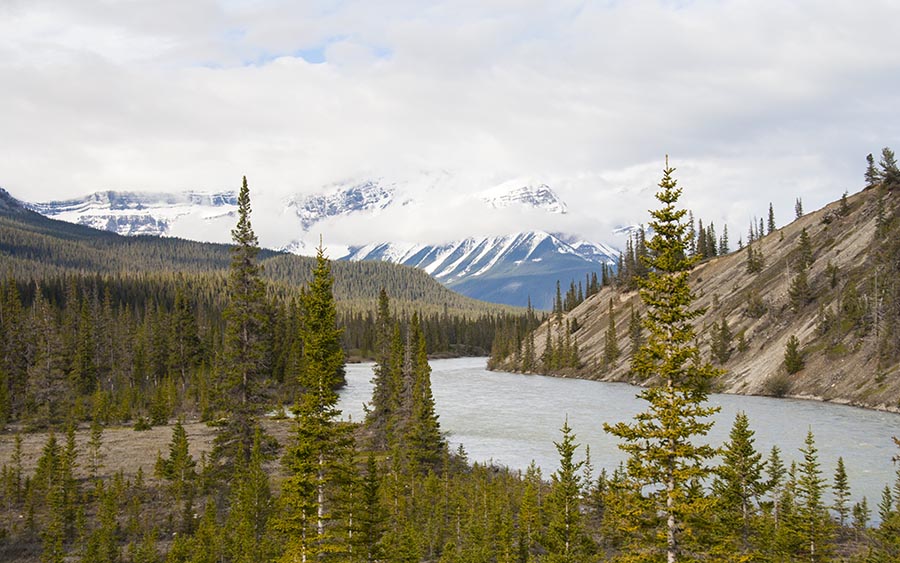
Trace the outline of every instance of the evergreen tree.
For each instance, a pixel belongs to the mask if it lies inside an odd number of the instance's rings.
[[[713,493],[718,502],[717,511],[722,525],[719,532],[726,541],[734,541],[735,551],[743,555],[749,554],[752,550],[751,540],[758,502],[765,488],[762,478],[763,465],[761,461],[761,454],[754,449],[754,432],[750,429],[747,414],[738,411],[729,436],[729,440],[721,450],[722,463],[716,470],[716,478],[713,483]]]
[[[802,199],[798,197],[795,201],[795,215],[796,219],[797,219],[801,218],[803,214]]]
[[[805,443],[805,447],[801,449],[803,460],[800,465],[797,482],[797,512],[799,529],[797,531],[804,554],[804,559],[811,562],[828,561],[829,543],[832,536],[831,522],[823,501],[824,490],[828,487],[822,477],[813,435],[809,430]]]
[[[171,318],[170,333],[172,337],[170,342],[169,365],[169,372],[177,374],[180,380],[182,395],[186,392],[190,376],[200,360],[200,341],[196,315],[191,306],[182,288],[182,284],[177,284]]]
[[[387,516],[381,501],[381,480],[374,454],[370,452],[367,458],[365,474],[359,484],[359,489],[357,494],[359,509],[355,511],[358,515],[351,528],[352,532],[351,543],[354,560],[363,563],[372,563],[382,560],[383,551],[382,540],[386,530]]]
[[[681,221],[687,212],[675,208],[680,193],[667,162],[657,196],[663,207],[651,212],[654,237],[649,243],[651,273],[641,284],[641,297],[647,306],[645,325],[649,333],[647,342],[638,352],[634,363],[637,372],[647,380],[653,379],[656,383],[638,395],[648,403],[648,410],[637,415],[633,424],[604,425],[605,430],[623,440],[619,447],[629,455],[628,474],[646,493],[641,497],[652,506],[649,512],[663,514],[659,536],[665,539],[663,549],[669,562],[677,561],[683,548],[683,541],[691,537],[689,522],[709,510],[709,500],[702,497],[692,485],[708,476],[712,470],[706,465],[716,452],[711,446],[699,443],[699,439],[707,434],[713,423],[705,419],[718,410],[705,405],[710,381],[717,373],[710,365],[701,363],[691,322],[703,312],[692,308],[693,295],[688,285],[689,272],[695,260],[687,256],[686,225]]]
[[[390,313],[389,297],[383,287],[379,294],[377,313],[375,323],[375,363],[373,367],[373,386],[372,405],[366,416],[366,425],[371,429],[373,446],[380,449],[386,448],[388,444],[388,427],[391,417],[395,414],[399,393],[394,380],[391,376],[390,363],[390,357],[393,325]]]
[[[632,300],[630,310],[629,334],[632,356],[633,357],[643,344],[644,342],[642,331],[642,325],[640,313],[635,308]]]
[[[768,213],[767,230],[767,234],[771,234],[776,230],[776,226],[774,212],[772,203],[770,201],[769,206]]]
[[[279,511],[274,527],[285,536],[286,541],[281,561],[308,560],[314,558],[340,558],[347,553],[346,536],[342,531],[347,525],[340,520],[341,488],[347,475],[346,454],[352,447],[346,427],[336,420],[339,415],[336,388],[344,382],[344,357],[340,342],[342,330],[336,327],[336,314],[330,265],[320,245],[312,280],[303,302],[304,315],[303,334],[304,349],[303,372],[298,375],[303,392],[295,409],[295,436],[284,457],[283,462],[289,474],[282,486]]]
[[[801,269],[792,280],[788,290],[788,294],[790,302],[791,310],[795,312],[800,311],[814,299],[814,295],[809,283],[806,269]]]
[[[723,316],[719,323],[713,323],[711,329],[710,346],[713,357],[719,365],[724,364],[730,359],[731,353],[731,345],[733,337],[726,318]]]
[[[788,374],[793,374],[799,372],[804,366],[804,361],[802,352],[800,349],[800,342],[795,335],[791,335],[786,343],[784,357],[784,364]]]
[[[268,523],[273,511],[273,500],[270,489],[268,476],[264,469],[262,448],[263,434],[258,428],[255,433],[253,445],[248,461],[244,462],[244,456],[237,456],[232,488],[230,508],[226,527],[228,552],[233,563],[252,563],[263,560],[268,560],[272,551],[267,532]]]
[[[552,476],[552,482],[547,503],[547,508],[549,521],[546,542],[547,554],[545,560],[554,563],[581,563],[590,552],[590,540],[585,531],[580,505],[582,482],[579,472],[585,462],[574,462],[574,454],[577,447],[574,435],[566,420],[561,430],[563,434],[562,441],[555,444],[560,457],[560,467]]]
[[[754,249],[752,244],[748,243],[746,247],[747,252],[746,267],[747,272],[751,274],[761,272],[764,266],[764,259],[761,252]]]
[[[727,224],[723,228],[723,232],[719,240],[718,255],[722,256],[727,255],[730,251]]]
[[[608,306],[608,314],[609,322],[605,334],[604,357],[604,365],[610,370],[620,355],[620,351],[618,345],[618,338],[616,333],[615,316],[612,298],[609,299]]]
[[[183,426],[179,419],[173,427],[172,436],[169,447],[169,454],[167,458],[158,457],[155,469],[156,477],[170,481],[169,490],[175,503],[181,503],[192,497],[197,478],[196,467],[196,462],[189,452],[189,444],[186,431]]]
[[[796,265],[797,269],[807,269],[813,262],[813,250],[809,236],[805,228],[803,228],[800,235],[796,252],[797,254],[797,260]]]
[[[900,171],[893,151],[888,147],[882,148],[882,156],[879,164],[881,168],[880,178],[884,184],[890,189],[900,183]]]
[[[267,377],[268,349],[268,314],[264,282],[261,277],[261,267],[257,260],[259,250],[258,241],[250,222],[250,195],[245,176],[238,198],[238,223],[231,233],[234,244],[231,251],[231,264],[228,280],[228,301],[223,315],[225,319],[224,379],[221,383],[222,409],[229,414],[228,426],[218,438],[216,456],[225,460],[233,460],[239,441],[245,453],[250,451],[253,436],[254,418],[263,405],[258,401]]]
[[[442,458],[445,447],[441,434],[431,388],[430,376],[431,370],[427,357],[425,337],[421,330],[417,314],[414,314],[410,328],[412,345],[416,348],[409,351],[409,355],[414,358],[412,366],[412,385],[411,404],[409,410],[411,416],[406,429],[406,442],[413,466],[422,470],[437,469]]]
[[[850,487],[843,459],[844,458],[840,457],[838,459],[833,482],[834,499],[833,510],[838,514],[838,524],[841,529],[845,527],[850,510],[848,503],[850,496]]]
[[[867,163],[867,167],[864,175],[867,188],[872,188],[879,184],[881,180],[881,173],[876,169],[873,155],[871,153],[866,156]]]

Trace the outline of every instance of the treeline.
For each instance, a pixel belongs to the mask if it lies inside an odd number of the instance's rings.
[[[82,421],[98,415],[105,423],[122,423],[143,418],[160,425],[179,415],[209,419],[214,415],[210,400],[224,357],[226,278],[217,275],[149,274],[80,276],[71,274],[23,283],[9,278],[0,288],[0,423],[21,422],[36,426],[59,423],[72,417]],[[298,340],[301,292],[270,286],[266,298],[266,321],[261,337],[266,341],[265,354],[273,388],[286,403],[294,398],[289,370],[297,363],[302,344]],[[492,348],[495,333],[523,323],[527,316],[485,313],[479,317],[445,312],[422,315],[418,320],[428,341],[428,355],[484,355]],[[342,346],[353,358],[374,358],[376,317],[374,311],[341,310],[338,314]]]

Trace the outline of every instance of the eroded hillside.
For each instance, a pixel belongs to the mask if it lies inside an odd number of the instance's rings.
[[[748,249],[743,249],[699,263],[691,273],[691,285],[697,298],[696,305],[706,310],[696,325],[701,352],[725,371],[717,382],[717,390],[733,393],[780,395],[834,401],[887,410],[900,410],[900,372],[898,346],[900,263],[900,214],[896,188],[892,191],[882,187],[868,189],[806,215],[752,243],[752,249],[762,260],[759,268],[748,267]],[[570,336],[571,343],[577,342],[580,367],[554,371],[554,375],[645,384],[650,382],[636,380],[630,370],[632,336],[629,332],[631,311],[644,312],[638,293],[607,286],[558,320],[553,317],[536,330],[533,341],[535,358],[542,358],[550,329],[553,342],[564,342],[565,326],[576,327]],[[785,365],[785,348],[792,335],[799,340],[804,367],[790,375]],[[805,269],[808,289],[798,280],[804,260],[801,238],[806,231],[813,260]],[[613,309],[618,357],[611,361],[606,336],[610,326],[610,301]],[[504,368],[516,367],[511,357]],[[716,350],[716,335],[723,342]]]

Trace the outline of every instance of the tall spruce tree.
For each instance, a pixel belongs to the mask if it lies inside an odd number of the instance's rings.
[[[608,303],[608,316],[609,320],[605,334],[604,353],[603,357],[604,363],[607,369],[611,369],[621,354],[618,345],[618,339],[616,331],[615,316],[615,312],[613,306],[613,301],[611,297]]]
[[[799,466],[796,489],[797,510],[796,531],[804,560],[811,562],[829,561],[830,543],[833,534],[832,523],[823,500],[824,493],[827,488],[826,480],[822,476],[813,434],[811,430],[807,434],[804,447],[800,450],[803,455],[803,460]]]
[[[336,420],[339,416],[337,388],[344,383],[344,357],[341,345],[342,329],[336,328],[336,309],[333,293],[333,280],[329,262],[319,246],[312,281],[303,299],[303,371],[298,376],[303,392],[294,410],[296,423],[294,437],[283,459],[288,475],[282,486],[279,515],[275,523],[276,529],[285,535],[286,544],[281,561],[305,561],[313,558],[344,560],[348,548],[346,531],[347,523],[342,520],[342,490],[347,484],[347,452],[352,450],[352,440],[345,425]]]
[[[425,471],[438,468],[446,446],[442,439],[431,388],[431,370],[427,356],[427,345],[420,324],[418,315],[414,313],[410,329],[411,334],[409,355],[412,359],[411,390],[409,411],[410,415],[405,434],[409,455],[414,468]]]
[[[713,483],[713,492],[718,502],[716,512],[722,525],[718,532],[726,542],[734,542],[730,547],[746,557],[754,550],[751,541],[755,518],[757,514],[759,499],[765,489],[762,477],[763,464],[761,460],[761,454],[754,448],[754,432],[749,427],[749,420],[745,412],[738,412],[729,435],[729,440],[721,450],[722,463],[716,470],[716,478]]]
[[[551,477],[552,481],[549,495],[547,500],[548,526],[546,541],[547,554],[545,561],[553,563],[581,563],[591,551],[591,541],[586,533],[580,506],[583,482],[580,472],[585,462],[575,462],[574,456],[577,445],[571,428],[566,420],[561,430],[563,435],[562,441],[554,443],[559,454],[560,467]]]
[[[385,449],[388,444],[388,429],[391,418],[395,412],[399,393],[391,376],[390,364],[391,341],[393,325],[390,312],[390,302],[386,291],[383,287],[380,291],[375,322],[374,351],[375,358],[371,408],[367,413],[365,423],[372,433],[372,445],[378,449]]]
[[[231,233],[234,245],[231,250],[231,265],[227,283],[228,301],[223,314],[225,321],[224,377],[220,384],[220,407],[228,416],[228,422],[224,432],[218,437],[216,456],[226,461],[233,460],[239,441],[246,455],[251,451],[255,420],[255,416],[262,408],[260,397],[267,376],[269,339],[268,312],[265,287],[257,257],[259,250],[258,241],[250,222],[250,196],[246,177],[244,176],[238,199],[238,223]]]
[[[864,177],[866,182],[866,187],[871,188],[879,184],[881,180],[881,176],[878,170],[876,169],[873,155],[870,153],[866,156],[867,165]]]
[[[708,388],[717,371],[701,360],[691,322],[704,311],[691,308],[694,297],[688,285],[689,272],[696,260],[687,255],[687,226],[683,221],[686,211],[675,207],[681,193],[667,160],[656,197],[663,206],[651,212],[654,236],[648,244],[650,273],[641,283],[640,296],[648,308],[644,325],[648,332],[647,341],[637,353],[634,365],[639,375],[654,384],[640,392],[639,397],[647,402],[647,410],[636,415],[634,423],[605,424],[604,429],[622,440],[619,447],[629,455],[627,465],[629,477],[643,488],[644,493],[638,497],[650,506],[649,512],[662,515],[661,520],[654,523],[664,541],[658,546],[669,563],[679,560],[684,540],[691,537],[690,527],[697,516],[710,511],[710,501],[694,486],[712,473],[708,463],[716,450],[700,441],[714,424],[706,419],[719,409],[706,406]]]

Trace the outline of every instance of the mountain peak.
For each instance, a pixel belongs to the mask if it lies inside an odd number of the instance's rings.
[[[481,199],[496,209],[519,206],[544,210],[553,213],[565,214],[568,210],[564,201],[546,184],[517,186],[510,188],[508,183],[484,193]]]
[[[339,185],[335,191],[321,195],[313,195],[290,200],[288,204],[300,219],[303,230],[308,230],[314,224],[327,218],[345,215],[368,210],[382,210],[392,203],[394,194],[394,187],[384,187],[377,181],[367,181],[358,183]]]

